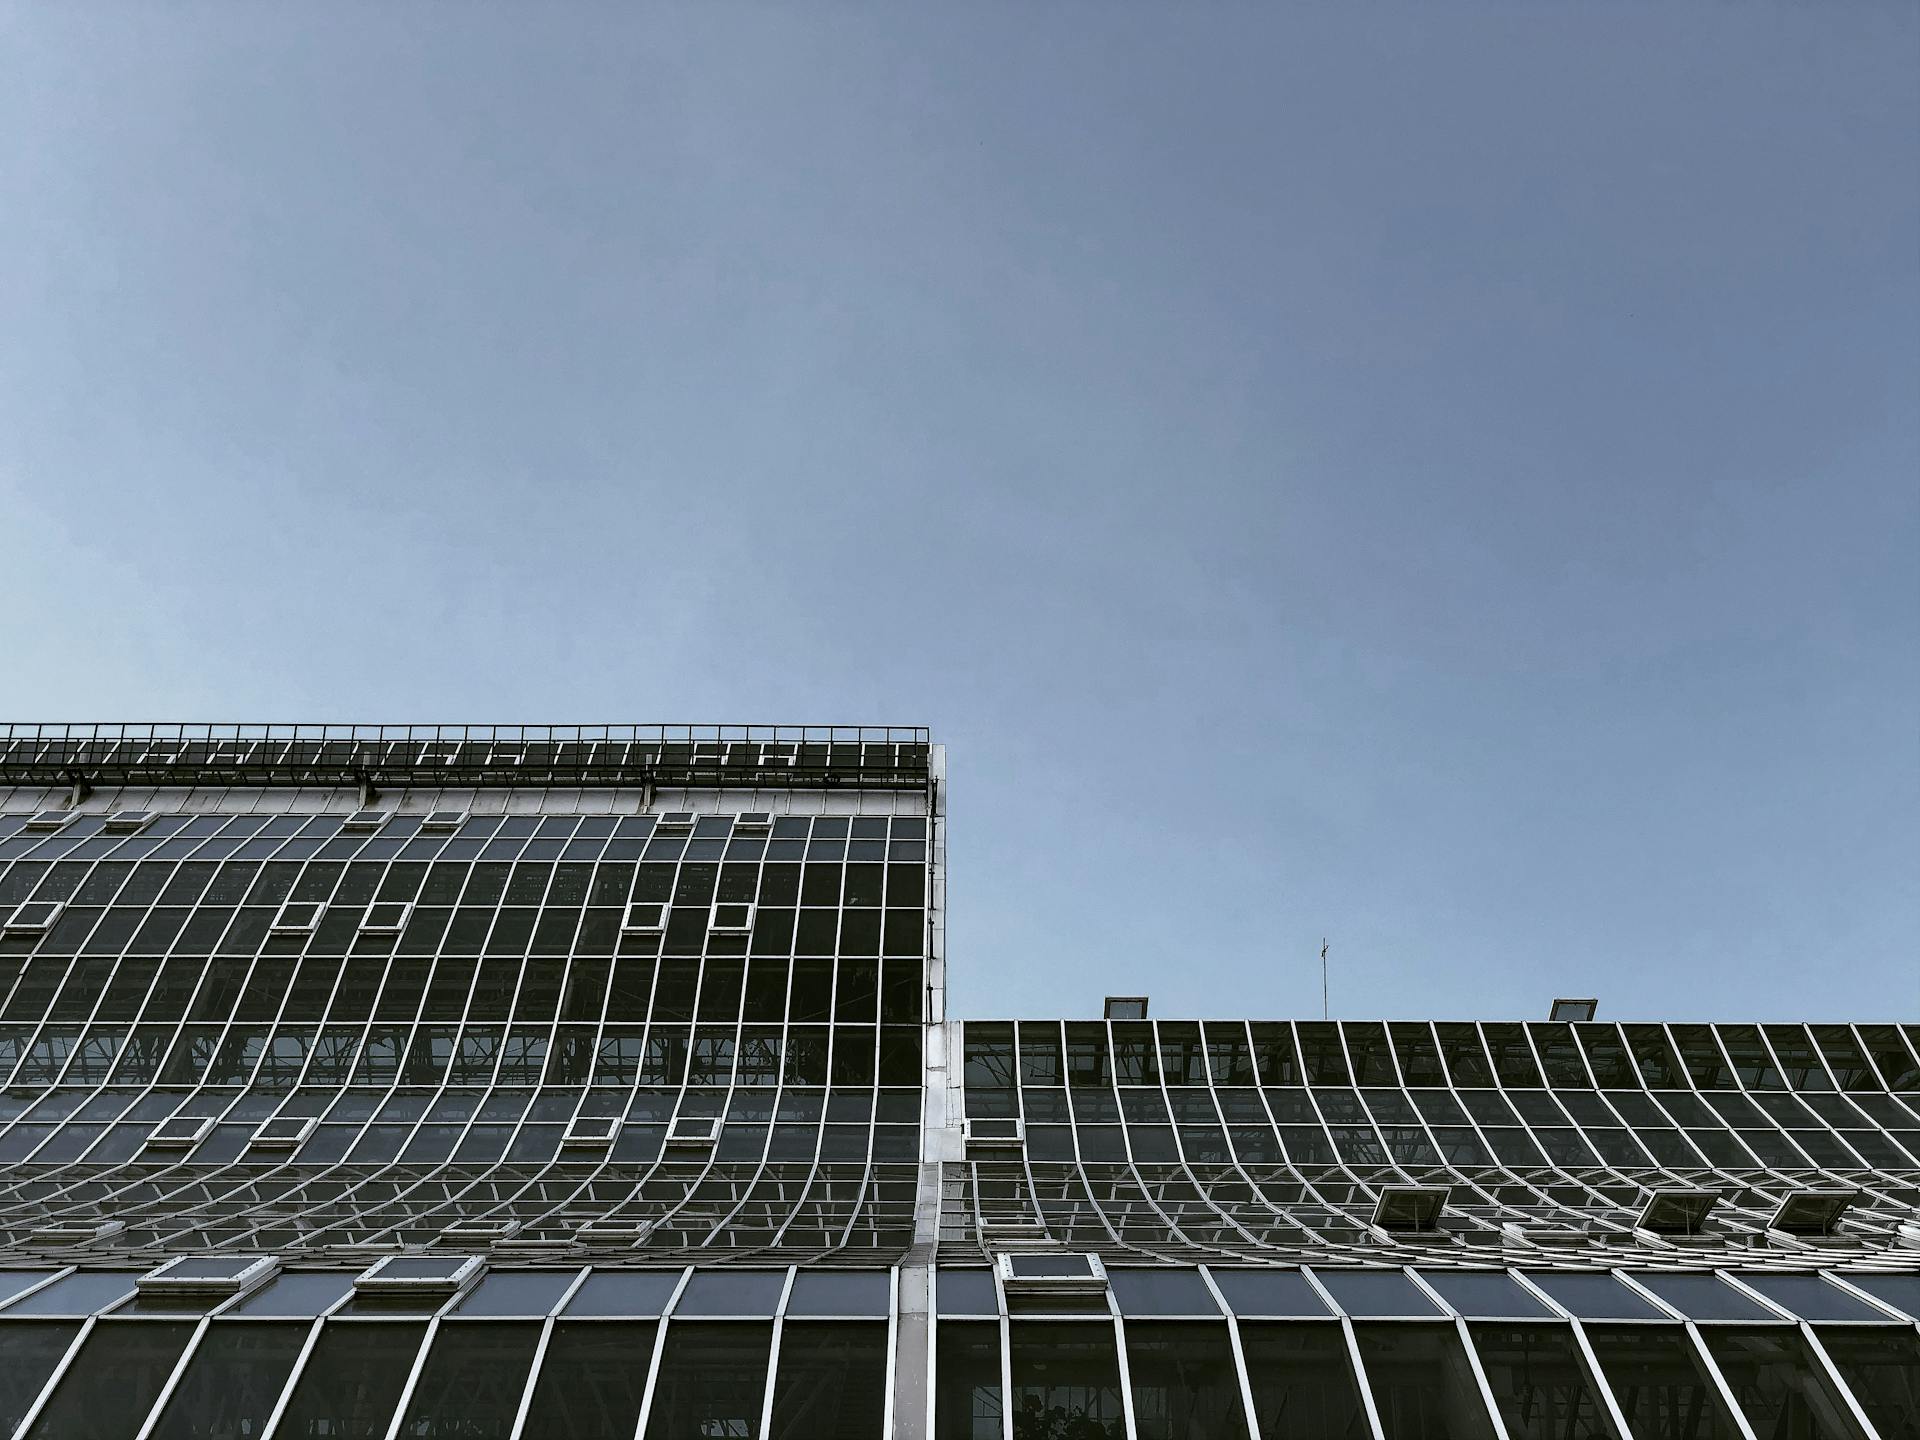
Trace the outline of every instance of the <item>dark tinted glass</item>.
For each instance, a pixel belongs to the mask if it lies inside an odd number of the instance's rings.
[[[1778,1318],[1761,1305],[1711,1274],[1670,1274],[1636,1273],[1634,1279],[1688,1317],[1699,1320],[1774,1320]]]
[[[538,1374],[525,1433],[546,1440],[597,1440],[606,1436],[631,1437],[637,1425],[657,1328],[653,1323],[563,1322],[556,1324]]]
[[[236,1322],[213,1324],[196,1349],[151,1434],[151,1440],[231,1440],[262,1435],[311,1327],[304,1323]]]
[[[1356,1317],[1439,1316],[1440,1309],[1404,1275],[1396,1271],[1341,1271],[1315,1270],[1315,1276],[1346,1312]]]
[[[1768,1274],[1744,1274],[1740,1277],[1743,1282],[1802,1318],[1810,1320],[1875,1321],[1889,1318],[1868,1305],[1815,1275]]]
[[[297,1382],[287,1409],[274,1433],[281,1440],[377,1440],[387,1432],[425,1331],[425,1325],[328,1321]]]
[[[585,1280],[566,1305],[564,1313],[570,1316],[594,1315],[651,1318],[661,1315],[682,1275],[680,1271],[596,1271]]]
[[[1666,1319],[1658,1309],[1610,1274],[1596,1273],[1530,1273],[1527,1277],[1575,1316],[1582,1319]]]
[[[1002,1440],[1000,1333],[998,1324],[977,1322],[941,1322],[936,1333],[935,1415],[934,1440]]]
[[[1053,1440],[1066,1435],[1078,1440],[1122,1440],[1126,1432],[1113,1327],[1109,1324],[1015,1322],[1011,1328],[1012,1412],[1014,1440]]]
[[[998,1311],[997,1291],[992,1274],[985,1269],[942,1269],[937,1272],[936,1295],[939,1313],[943,1315],[996,1315]]]
[[[1290,1440],[1363,1440],[1370,1435],[1341,1328],[1333,1324],[1272,1324],[1254,1322],[1241,1324],[1242,1347],[1254,1398],[1258,1434],[1262,1437],[1283,1436]]]
[[[1573,1340],[1571,1330],[1563,1325],[1471,1325],[1473,1344],[1511,1440],[1616,1440]]]
[[[455,1313],[464,1316],[546,1316],[577,1277],[577,1272],[513,1271],[496,1271],[482,1279],[457,1307]]]
[[[1108,1271],[1112,1289],[1124,1316],[1209,1316],[1219,1314],[1219,1306],[1199,1272],[1188,1269],[1122,1269]]]
[[[236,1313],[252,1316],[316,1317],[351,1291],[352,1275],[339,1272],[287,1272],[275,1277],[236,1308]]]
[[[1550,1310],[1510,1276],[1497,1272],[1448,1272],[1424,1271],[1422,1277],[1458,1311],[1467,1317],[1505,1318],[1553,1318]]]
[[[191,1324],[166,1322],[104,1321],[93,1330],[28,1433],[30,1440],[70,1440],[74,1437],[132,1436],[137,1432],[195,1328]]]
[[[1213,1323],[1135,1322],[1126,1326],[1126,1346],[1139,1440],[1226,1440],[1247,1435],[1245,1409],[1226,1327]]]
[[[0,1435],[11,1435],[40,1392],[59,1360],[65,1355],[79,1329],[78,1322],[39,1322],[16,1324],[0,1324]]]
[[[429,1440],[507,1434],[517,1413],[541,1329],[537,1323],[448,1322],[438,1329],[399,1435]]]
[[[1633,1440],[1735,1440],[1739,1433],[1725,1410],[1716,1389],[1698,1361],[1684,1332],[1676,1326],[1588,1327],[1586,1332],[1605,1378],[1631,1428]]]
[[[1449,1325],[1397,1325],[1363,1324],[1354,1327],[1362,1362],[1384,1434],[1396,1440],[1493,1440],[1493,1430],[1456,1329]]]
[[[692,1276],[675,1307],[675,1316],[771,1316],[775,1313],[786,1278],[783,1272],[701,1270]]]
[[[1817,1338],[1881,1437],[1920,1436],[1920,1334],[1905,1328],[1844,1329],[1821,1326]]]
[[[786,1309],[789,1316],[854,1317],[884,1317],[889,1313],[890,1279],[885,1271],[843,1272],[802,1270],[796,1272]]]
[[[134,1292],[137,1272],[83,1272],[69,1275],[20,1300],[5,1312],[9,1319],[31,1315],[87,1315],[123,1299]]]
[[[776,1440],[879,1440],[884,1425],[887,1328],[884,1323],[828,1323],[792,1321],[783,1326],[775,1381],[771,1433]]]
[[[771,1325],[754,1323],[692,1323],[676,1321],[668,1327],[659,1376],[646,1430],[647,1440],[682,1440],[686,1437],[718,1436],[748,1440],[759,1435],[771,1341]]]
[[[1234,1313],[1241,1316],[1272,1317],[1300,1316],[1317,1318],[1331,1314],[1325,1302],[1298,1271],[1214,1269],[1209,1272]]]
[[[1842,1277],[1850,1284],[1920,1321],[1920,1275],[1880,1275],[1848,1273]]]
[[[1771,1440],[1865,1440],[1805,1346],[1797,1330],[1790,1328],[1748,1331],[1717,1327],[1702,1327],[1703,1339],[1754,1432]]]

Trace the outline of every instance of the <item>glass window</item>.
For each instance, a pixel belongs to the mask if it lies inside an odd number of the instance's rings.
[[[309,1332],[308,1323],[215,1322],[198,1345],[150,1435],[150,1440],[213,1440],[261,1435],[275,1408]]]
[[[1313,1274],[1347,1314],[1357,1317],[1436,1317],[1443,1312],[1403,1274],[1397,1271],[1317,1270]]]
[[[68,1440],[73,1437],[136,1435],[195,1328],[187,1323],[107,1320],[95,1327],[28,1433],[29,1440]]]
[[[1754,1432],[1771,1440],[1865,1440],[1795,1329],[1785,1327],[1758,1332],[1718,1327],[1702,1327],[1701,1336]]]
[[[1245,1410],[1226,1326],[1212,1323],[1134,1322],[1124,1327],[1138,1440],[1226,1440],[1247,1435]]]
[[[1263,1437],[1284,1437],[1288,1440],[1367,1440],[1370,1434],[1342,1331],[1335,1324],[1279,1324],[1254,1322],[1241,1325],[1242,1349],[1253,1392],[1258,1434]]]
[[[353,1276],[343,1272],[283,1272],[237,1306],[233,1313],[250,1316],[308,1318],[317,1317],[350,1292]]]
[[[605,1316],[655,1318],[661,1315],[681,1277],[681,1271],[596,1271],[586,1279],[568,1302],[564,1312],[567,1316]]]
[[[1674,1325],[1620,1327],[1588,1326],[1586,1332],[1606,1381],[1628,1422],[1634,1440],[1734,1440],[1740,1435],[1682,1329]]]
[[[113,1272],[78,1272],[67,1276],[17,1302],[5,1312],[9,1319],[31,1315],[63,1316],[67,1315],[84,1316],[109,1307],[134,1292],[137,1273]]]
[[[1742,1294],[1713,1274],[1635,1273],[1632,1278],[1689,1318],[1699,1320],[1775,1320],[1780,1319],[1757,1302]]]
[[[282,1440],[379,1440],[386,1435],[425,1332],[425,1325],[328,1320],[299,1378],[275,1434]]]
[[[462,1316],[543,1317],[550,1312],[577,1277],[578,1271],[500,1271],[486,1275],[457,1306],[455,1313]]]
[[[534,1387],[525,1434],[543,1440],[598,1440],[607,1436],[631,1437],[636,1429],[658,1326],[651,1323],[561,1322],[555,1325]]]
[[[1219,1306],[1198,1270],[1166,1268],[1120,1268],[1108,1270],[1111,1287],[1122,1314],[1128,1316],[1210,1316],[1219,1314]]]
[[[1881,1327],[1870,1329],[1820,1327],[1817,1338],[1881,1437],[1920,1435],[1920,1335],[1903,1327]]]
[[[78,1322],[0,1323],[0,1435],[11,1435],[38,1396],[48,1377],[67,1352],[79,1327]]]
[[[810,1440],[814,1437],[880,1438],[885,1418],[887,1367],[887,1326],[875,1322],[835,1323],[792,1321],[783,1325],[775,1379],[771,1431],[774,1440]]]
[[[1803,1319],[1870,1322],[1889,1318],[1816,1275],[1755,1273],[1739,1275],[1741,1281]]]
[[[1212,1268],[1210,1274],[1235,1315],[1259,1317],[1323,1317],[1333,1313],[1300,1271]]]
[[[1570,1328],[1564,1325],[1474,1325],[1470,1326],[1472,1342],[1511,1440],[1616,1440],[1575,1345]]]
[[[890,1303],[890,1277],[886,1271],[816,1271],[801,1269],[796,1272],[786,1311],[791,1316],[844,1317],[887,1317]]]
[[[1579,1319],[1667,1319],[1660,1310],[1608,1273],[1554,1272],[1529,1273],[1527,1278]]]
[[[934,1440],[1002,1440],[1002,1427],[1000,1330],[997,1323],[941,1321],[936,1334],[935,1415]]]
[[[1502,1272],[1470,1272],[1422,1271],[1422,1278],[1461,1314],[1468,1317],[1511,1319],[1554,1318],[1552,1311],[1510,1276]]]
[[[5,1300],[20,1294],[31,1287],[49,1279],[56,1272],[49,1270],[37,1271],[11,1271],[0,1273],[0,1304],[4,1304]]]
[[[997,1316],[999,1308],[997,1290],[991,1272],[983,1269],[943,1269],[937,1272],[936,1282],[938,1313],[943,1316]]]
[[[1883,1275],[1842,1272],[1842,1277],[1850,1284],[1920,1321],[1920,1275]]]
[[[1122,1440],[1126,1433],[1114,1331],[1109,1323],[1015,1321],[1011,1327],[1012,1413],[1014,1440],[1054,1440],[1055,1436],[1071,1435],[1077,1440]]]
[[[730,1440],[750,1440],[759,1435],[772,1337],[772,1325],[756,1323],[694,1323],[675,1321],[668,1328],[656,1387],[646,1427],[646,1440],[681,1440],[685,1437],[725,1436]]]
[[[1384,1434],[1395,1440],[1493,1440],[1493,1428],[1455,1327],[1445,1325],[1405,1325],[1359,1324],[1354,1327],[1360,1356]]]
[[[438,1440],[509,1433],[525,1388],[541,1329],[539,1323],[450,1322],[439,1327],[399,1432],[401,1436]]]
[[[675,1317],[771,1316],[775,1313],[786,1279],[784,1272],[700,1270],[693,1274],[675,1307]]]

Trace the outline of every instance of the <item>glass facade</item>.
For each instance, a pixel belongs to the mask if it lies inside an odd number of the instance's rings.
[[[950,1021],[945,1014],[945,755],[923,730],[750,727],[13,727],[0,743],[0,1435],[841,1437],[1438,1440],[1920,1436],[1920,1027],[1894,1022],[1806,1025],[1161,1020]]]

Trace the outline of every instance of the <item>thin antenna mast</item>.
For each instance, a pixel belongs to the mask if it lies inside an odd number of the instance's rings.
[[[1323,1019],[1330,1019],[1330,1010],[1328,1000],[1328,968],[1327,964],[1328,948],[1327,940],[1324,936],[1320,956],[1322,963],[1323,993]]]

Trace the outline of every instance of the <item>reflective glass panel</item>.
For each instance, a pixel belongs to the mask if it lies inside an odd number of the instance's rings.
[[[1473,1325],[1469,1327],[1473,1344],[1511,1440],[1616,1440],[1570,1330],[1565,1324],[1529,1325]]]
[[[77,1272],[55,1282],[17,1302],[5,1312],[8,1318],[32,1315],[87,1315],[107,1307],[133,1293],[138,1273],[114,1272]]]
[[[378,1440],[386,1435],[425,1332],[425,1325],[328,1320],[295,1385],[289,1404],[274,1434],[281,1440]]]
[[[1803,1319],[1870,1322],[1889,1318],[1838,1287],[1813,1274],[1741,1274],[1741,1281]]]
[[[1125,1424],[1114,1332],[1110,1324],[1015,1321],[1011,1327],[1012,1413],[1014,1440],[1050,1440],[1069,1435],[1076,1440],[1124,1440]]]
[[[1920,1436],[1920,1335],[1910,1329],[1891,1327],[1864,1329],[1819,1327],[1817,1338],[1881,1437]]]
[[[1737,1440],[1739,1432],[1725,1410],[1717,1390],[1699,1362],[1683,1330],[1678,1325],[1618,1327],[1590,1326],[1585,1329],[1605,1378],[1632,1431],[1633,1440]]]
[[[1758,1303],[1711,1274],[1636,1273],[1634,1279],[1688,1318],[1699,1320],[1776,1320],[1780,1318]]]
[[[0,1435],[11,1435],[39,1394],[57,1363],[64,1357],[78,1331],[79,1322],[37,1322],[0,1325]]]
[[[1253,1392],[1258,1434],[1262,1437],[1281,1436],[1291,1440],[1365,1440],[1370,1434],[1342,1331],[1337,1324],[1284,1324],[1249,1322],[1241,1324],[1242,1348]]]
[[[1247,1435],[1245,1408],[1227,1330],[1221,1323],[1131,1322],[1124,1328],[1138,1440],[1226,1440]]]
[[[1210,1274],[1234,1313],[1239,1316],[1320,1318],[1332,1314],[1324,1300],[1299,1271],[1211,1268]]]
[[[788,1316],[851,1317],[884,1317],[888,1314],[891,1282],[888,1273],[883,1271],[815,1271],[801,1269],[796,1272],[785,1312]]]
[[[1920,1275],[1880,1275],[1857,1273],[1845,1273],[1842,1277],[1850,1284],[1920,1321]]]
[[[108,1321],[96,1325],[28,1433],[29,1440],[71,1440],[75,1437],[131,1436],[137,1432],[195,1328],[183,1322]]]
[[[944,1316],[989,1316],[998,1314],[997,1290],[992,1273],[983,1269],[942,1269],[937,1272],[936,1295],[939,1313]]]
[[[1796,1328],[1747,1331],[1720,1327],[1702,1327],[1702,1337],[1755,1434],[1774,1440],[1865,1440],[1805,1346]]]
[[[1354,1327],[1361,1359],[1384,1434],[1394,1440],[1493,1440],[1494,1431],[1456,1330],[1452,1325],[1403,1325],[1359,1324]]]
[[[276,1317],[317,1317],[351,1291],[352,1275],[340,1272],[283,1272],[235,1307],[235,1313],[251,1316]]]
[[[675,1306],[675,1317],[771,1316],[775,1313],[786,1278],[784,1272],[701,1270],[694,1273]]]
[[[1124,1316],[1210,1316],[1219,1314],[1218,1304],[1198,1270],[1166,1268],[1117,1268],[1108,1271],[1112,1292]]]
[[[199,1343],[151,1433],[150,1440],[236,1440],[263,1434],[309,1332],[309,1324],[281,1322],[215,1322]]]
[[[814,1437],[829,1437],[833,1440],[880,1440],[885,1416],[887,1361],[887,1325],[875,1322],[837,1323],[790,1321],[783,1325],[774,1388],[771,1433],[775,1440],[810,1440]]]
[[[1439,1307],[1399,1271],[1315,1270],[1315,1276],[1347,1314],[1358,1317],[1440,1316]]]
[[[538,1323],[447,1322],[438,1329],[398,1434],[423,1440],[451,1440],[455,1438],[509,1433],[524,1391],[541,1328]]]
[[[566,1305],[564,1313],[569,1316],[606,1316],[655,1318],[661,1315],[681,1277],[681,1270],[664,1271],[596,1271],[585,1280]]]
[[[692,1323],[676,1321],[668,1327],[659,1375],[646,1429],[647,1440],[684,1440],[688,1437],[724,1437],[728,1440],[750,1440],[759,1434],[772,1336],[770,1323]]]
[[[497,1270],[484,1277],[457,1306],[454,1313],[463,1316],[539,1317],[547,1315],[577,1277],[578,1271],[515,1271]]]
[[[1002,1429],[1000,1328],[997,1323],[941,1321],[936,1334],[935,1413],[934,1440],[1001,1440]]]
[[[1583,1319],[1667,1319],[1659,1309],[1608,1273],[1569,1273],[1529,1272],[1528,1278],[1576,1317]]]
[[[1501,1272],[1451,1272],[1435,1270],[1422,1272],[1422,1278],[1464,1316],[1492,1318],[1554,1318],[1550,1310],[1509,1275]]]
[[[544,1440],[598,1440],[605,1436],[631,1437],[637,1425],[657,1329],[653,1323],[563,1322],[556,1323],[538,1374],[529,1411],[526,1435]]]

